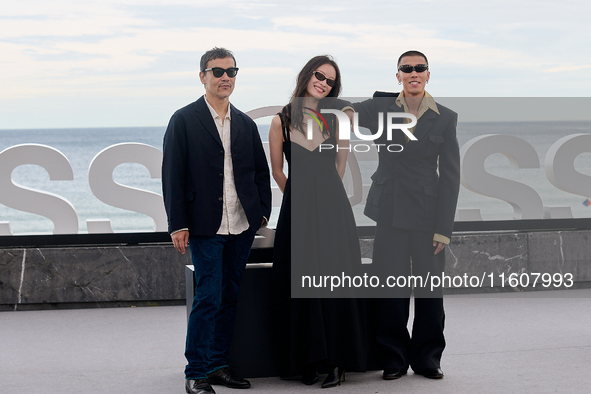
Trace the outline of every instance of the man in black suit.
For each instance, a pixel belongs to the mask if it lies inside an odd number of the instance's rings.
[[[270,176],[266,158],[256,124],[246,115],[230,104],[229,97],[233,91],[237,72],[235,58],[231,52],[222,48],[215,48],[203,54],[200,64],[200,78],[205,88],[205,96],[175,112],[170,121],[164,139],[162,175],[163,193],[171,237],[175,248],[182,254],[189,245],[195,271],[196,289],[188,324],[185,355],[188,362],[185,372],[186,392],[192,394],[207,394],[215,392],[210,384],[220,384],[233,388],[249,388],[250,383],[236,375],[229,367],[229,353],[235,318],[240,283],[256,231],[267,222],[271,208]]]
[[[444,269],[444,246],[450,242],[460,182],[459,149],[456,134],[457,114],[436,102],[424,89],[430,78],[426,56],[418,51],[409,51],[399,57],[396,77],[403,88],[400,94],[376,92],[373,98],[353,105],[359,116],[359,124],[372,130],[377,130],[379,117],[393,112],[414,114],[418,120],[416,126],[410,128],[411,138],[398,130],[394,130],[390,141],[385,132],[374,143],[384,145],[379,150],[379,165],[372,177],[373,182],[367,197],[365,214],[377,222],[372,267],[395,277],[419,275],[425,279],[429,276],[441,275]],[[384,369],[383,378],[387,380],[399,378],[406,373],[409,366],[417,373],[433,379],[443,378],[440,361],[445,344],[444,334],[444,313],[441,287],[430,292],[429,283],[414,286],[415,315],[411,337],[407,329],[411,288],[408,283],[404,288],[389,289],[391,298],[378,298],[370,300],[372,324],[375,328],[374,336],[380,365]],[[386,149],[394,143],[404,147],[400,153],[397,148]]]

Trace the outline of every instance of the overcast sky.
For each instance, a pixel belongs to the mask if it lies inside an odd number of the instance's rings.
[[[434,96],[471,97],[589,97],[591,90],[591,4],[586,0],[563,1],[501,0],[480,3],[473,0],[439,1],[313,1],[281,2],[277,1],[125,0],[76,1],[72,0],[2,0],[0,10],[0,129],[131,126],[164,126],[175,110],[198,98],[204,92],[198,77],[198,63],[203,52],[214,46],[226,47],[234,52],[240,70],[231,100],[239,108],[245,111],[264,106],[285,104],[293,90],[295,76],[308,59],[319,54],[332,54],[338,62],[343,76],[343,96],[369,96],[376,90],[399,90],[395,78],[395,63],[401,53],[410,49],[422,50],[429,58],[431,77],[428,89]]]

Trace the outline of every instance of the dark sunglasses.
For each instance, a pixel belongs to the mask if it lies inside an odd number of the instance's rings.
[[[332,87],[335,85],[335,81],[336,80],[327,78],[325,75],[318,71],[314,71],[313,74],[316,78],[317,80],[323,82],[325,79],[328,86]]]
[[[225,69],[218,67],[212,67],[214,68],[209,68],[204,70],[203,72],[212,71],[214,77],[218,78],[222,77],[224,73],[226,73],[228,77],[232,78],[236,76],[239,69],[240,68],[234,67],[226,69]]]
[[[416,73],[421,73],[428,70],[428,65],[426,64],[419,64],[415,66],[407,65],[399,65],[398,70],[404,73],[411,73],[414,71],[418,72]]]

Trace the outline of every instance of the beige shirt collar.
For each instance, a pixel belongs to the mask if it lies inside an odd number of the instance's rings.
[[[213,119],[220,118],[221,120],[221,117],[210,104],[207,99],[205,95],[204,97],[205,101],[211,113]],[[230,110],[230,103],[228,103],[228,107],[226,111],[226,114],[225,119],[231,119]]]
[[[438,114],[440,114],[436,103],[433,97],[425,90],[424,95],[419,106],[417,120],[429,109],[431,109]],[[405,91],[401,91],[398,96],[395,102],[400,108],[404,108],[405,112],[409,112],[408,106],[405,99],[404,92]]]

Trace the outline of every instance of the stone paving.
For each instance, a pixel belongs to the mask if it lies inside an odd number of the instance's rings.
[[[396,381],[383,381],[379,371],[347,374],[345,383],[329,391],[339,393],[588,393],[591,382],[591,289],[561,291],[494,294],[446,297],[446,333],[448,344],[442,362],[445,378],[436,382],[411,373]],[[158,394],[183,393],[184,343],[186,311],[184,306],[157,307],[0,312],[0,393],[7,394],[133,393]],[[290,393],[319,392],[320,384],[308,387],[298,382],[284,381],[274,378],[251,379],[253,386],[248,393]],[[218,394],[236,393],[231,389],[215,387]]]

